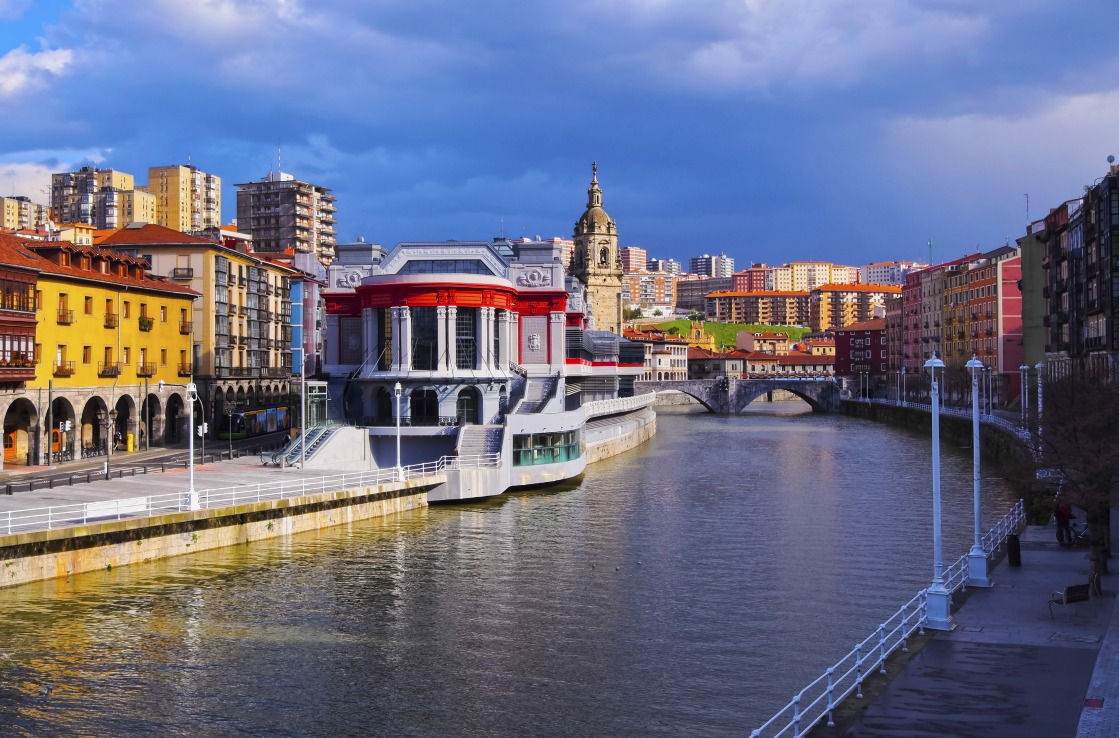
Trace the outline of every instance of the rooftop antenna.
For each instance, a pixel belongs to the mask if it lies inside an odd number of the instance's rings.
[[[928,242],[928,247],[929,251],[928,262],[931,267],[933,263],[933,243],[931,239]]]
[[[281,160],[281,147],[279,141],[277,144],[277,173],[280,173],[282,171]]]
[[[1030,223],[1029,194],[1028,193],[1025,193],[1026,222],[1027,228]]]

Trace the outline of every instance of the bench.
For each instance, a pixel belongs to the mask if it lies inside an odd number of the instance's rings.
[[[1052,607],[1054,604],[1067,605],[1079,602],[1085,602],[1090,600],[1091,594],[1091,584],[1078,584],[1076,585],[1070,585],[1059,591],[1055,591],[1048,603],[1051,619],[1053,618],[1053,612]]]

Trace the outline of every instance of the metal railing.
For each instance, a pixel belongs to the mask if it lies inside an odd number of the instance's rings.
[[[927,617],[927,590],[922,590],[878,627],[874,632],[794,696],[791,701],[758,728],[750,732],[750,738],[777,738],[781,736],[801,737],[825,719],[828,727],[834,727],[834,712],[841,702],[853,694],[859,699],[863,698],[862,685],[871,672],[886,673],[886,660],[896,651],[908,652],[908,639],[916,632],[923,636]],[[1020,529],[1025,522],[1024,500],[1020,500],[983,538],[984,549],[989,557],[1002,546],[1009,534]],[[963,588],[967,580],[967,553],[945,570],[945,587],[953,593]]]
[[[498,467],[501,454],[491,453],[463,457],[445,456],[436,461],[402,467],[402,473],[392,468],[275,482],[199,490],[197,494],[202,510],[268,500],[284,499],[423,478],[441,474],[449,470]],[[183,511],[189,509],[187,493],[183,492],[0,512],[0,534],[53,529],[99,521],[118,520],[128,517]]]
[[[993,425],[1006,429],[1021,440],[1028,442],[1032,437],[1030,432],[1020,424],[997,415],[984,413],[981,408],[979,418],[981,424]],[[925,412],[931,413],[932,407],[930,403],[910,402],[902,402],[881,398],[864,399],[859,401],[883,405],[916,409]],[[939,415],[972,420],[972,410],[968,408],[942,407]]]
[[[617,398],[589,401],[581,405],[588,419],[600,416],[632,411],[655,404],[656,398],[655,392],[623,398]]]

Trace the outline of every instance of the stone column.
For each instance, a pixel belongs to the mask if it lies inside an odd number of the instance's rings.
[[[489,307],[482,307],[479,312],[480,319],[479,338],[476,344],[476,365],[489,375],[493,370],[494,358],[492,354],[494,321],[493,322],[495,308]]]
[[[446,362],[445,370],[453,374],[457,369],[457,306],[448,306],[446,309],[446,319],[445,338],[446,336],[445,350],[441,350],[441,357],[446,356]]]
[[[374,362],[373,370],[375,368],[376,354],[371,352],[376,351],[376,310],[369,308],[363,308],[361,311],[362,329],[362,358],[363,362]],[[364,377],[371,369],[367,364],[361,373]]]
[[[412,352],[411,347],[412,335],[410,312],[409,307],[399,307],[399,325],[397,346],[399,355],[399,360],[398,367],[399,371],[406,373],[411,369],[412,359]]]
[[[391,333],[391,345],[392,357],[390,369],[395,372],[399,372],[401,369],[402,352],[401,347],[402,325],[402,309],[398,307],[390,307]]]
[[[549,315],[549,328],[548,332],[549,350],[549,371],[564,374],[566,365],[565,346],[565,327],[566,317],[564,313],[552,311]]]
[[[509,345],[510,335],[510,313],[506,310],[495,310],[495,318],[496,324],[495,328],[498,338],[498,350],[497,354],[493,359],[496,364],[495,370],[506,371],[509,363],[510,349]]]

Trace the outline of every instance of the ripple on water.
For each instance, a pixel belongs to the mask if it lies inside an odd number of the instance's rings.
[[[764,414],[733,418],[662,414],[657,438],[632,453],[591,466],[578,482],[479,503],[412,511],[391,518],[0,592],[6,616],[0,627],[0,735],[40,736],[129,734],[315,736],[354,735],[745,735],[930,581],[931,575],[931,507],[928,439],[845,418]],[[964,553],[970,540],[970,460],[945,447],[943,476],[946,561]],[[985,493],[985,521],[992,521],[1010,506],[1009,491],[993,483]]]

